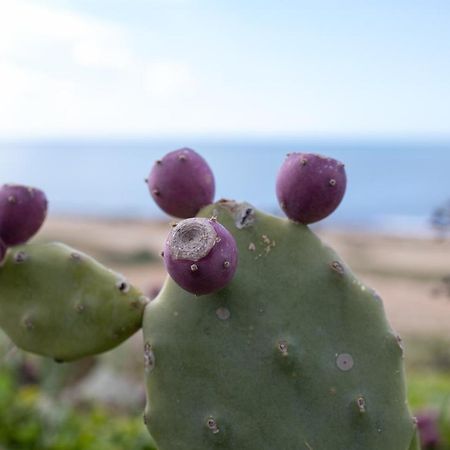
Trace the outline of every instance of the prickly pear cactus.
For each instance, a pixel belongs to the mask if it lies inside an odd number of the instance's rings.
[[[21,245],[10,250],[0,270],[0,325],[17,346],[27,351],[54,358],[58,361],[69,361],[108,350],[116,346],[135,332],[141,327],[143,312],[147,299],[121,276],[109,270],[88,256],[60,243]]]
[[[250,205],[224,201],[201,210],[202,217],[215,216],[235,237],[239,251],[239,266],[232,282],[216,293],[198,297],[185,291],[168,278],[159,296],[146,307],[144,318],[145,353],[148,399],[144,419],[160,450],[406,450],[415,448],[415,426],[406,405],[401,343],[386,321],[381,300],[372,290],[359,282],[341,259],[305,226],[255,211]]]

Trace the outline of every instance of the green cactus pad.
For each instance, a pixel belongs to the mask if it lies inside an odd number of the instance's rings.
[[[141,327],[143,312],[147,299],[120,275],[106,268],[90,257],[67,246],[59,243],[25,245],[11,249],[0,271],[0,325],[18,347],[29,352],[51,357],[59,361],[69,361],[108,350],[116,346],[135,332]]]
[[[223,201],[204,209],[200,215],[207,217],[213,215],[234,235],[239,248],[239,264],[235,277],[229,285],[217,293],[198,297],[188,293],[168,279],[158,297],[146,307],[143,327],[148,399],[144,419],[160,450],[409,450],[415,429],[406,401],[401,344],[387,323],[380,298],[369,288],[360,283],[345,264],[305,226],[257,212],[250,205]]]
[[[419,434],[418,430],[417,429],[415,434],[416,435],[414,435],[409,448],[408,450],[421,450]]]

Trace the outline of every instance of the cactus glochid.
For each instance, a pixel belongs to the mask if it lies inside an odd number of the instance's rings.
[[[19,348],[66,362],[112,348],[143,326],[147,401],[143,419],[159,450],[417,450],[416,426],[406,403],[402,345],[387,322],[380,297],[359,281],[337,254],[322,242],[306,225],[326,217],[338,206],[345,192],[346,180],[343,165],[332,159],[310,154],[290,154],[277,176],[277,196],[289,220],[265,214],[248,204],[224,199],[212,204],[215,182],[206,161],[190,149],[182,149],[168,154],[154,166],[147,182],[154,199],[165,212],[185,219],[171,229],[162,254],[170,276],[155,299],[150,302],[124,280],[87,256],[60,244],[25,245],[8,251],[0,271],[0,324]]]

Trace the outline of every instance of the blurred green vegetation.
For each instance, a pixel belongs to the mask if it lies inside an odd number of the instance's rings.
[[[436,373],[422,373],[418,372],[408,376],[408,397],[410,406],[413,411],[425,408],[431,408],[442,411],[445,414],[450,418],[450,374]]]
[[[135,417],[124,414],[99,405],[76,409],[66,405],[62,405],[45,395],[37,385],[26,385],[20,386],[17,382],[12,371],[3,369],[0,372],[0,448],[6,450],[122,450],[126,449],[141,450],[155,450],[156,448],[143,423],[141,417]]]
[[[439,447],[429,447],[422,450],[450,450],[450,343],[447,339],[435,337],[431,338],[409,337],[405,339],[406,345],[406,370],[407,376],[408,398],[411,409],[414,415],[437,416],[437,426],[441,440]]]
[[[60,404],[43,393],[37,385],[19,385],[14,376],[13,371],[3,368],[0,372],[0,448],[6,450],[120,450],[128,449],[139,450],[155,450],[155,446],[144,425],[141,417],[135,417],[98,405],[75,409],[69,406]]]
[[[129,377],[131,383],[142,383],[140,363],[135,352],[131,352],[130,343],[90,361],[86,359],[76,363],[58,365],[47,359],[31,356],[17,350],[14,356],[8,356],[8,349],[3,346],[0,370],[0,450],[156,450],[155,444],[148,433],[142,419],[142,405],[140,401],[132,405],[116,405],[96,400],[82,401],[64,396],[64,392],[81,382],[96,370],[107,369]],[[438,417],[438,425],[442,441],[441,445],[433,450],[450,450],[450,367],[448,342],[437,339],[412,339],[407,340],[406,363],[409,401],[413,414],[434,411]]]

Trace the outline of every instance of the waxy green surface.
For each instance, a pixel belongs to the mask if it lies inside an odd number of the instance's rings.
[[[11,248],[0,270],[0,325],[18,347],[29,352],[51,357],[59,361],[69,361],[108,350],[116,346],[134,333],[141,327],[143,313],[147,300],[140,291],[133,287],[120,275],[106,268],[87,255],[60,243],[26,245]]]
[[[183,290],[168,278],[158,297],[147,306],[144,315],[144,333],[148,402],[144,419],[160,450],[407,450],[411,448],[415,427],[406,403],[401,343],[386,321],[381,299],[369,288],[360,283],[335,253],[325,245],[305,226],[257,212],[249,205],[241,205],[231,202],[220,202],[203,210],[200,215],[206,217],[213,215],[235,236],[239,249],[239,264],[235,277],[227,287],[214,294],[197,297]]]

